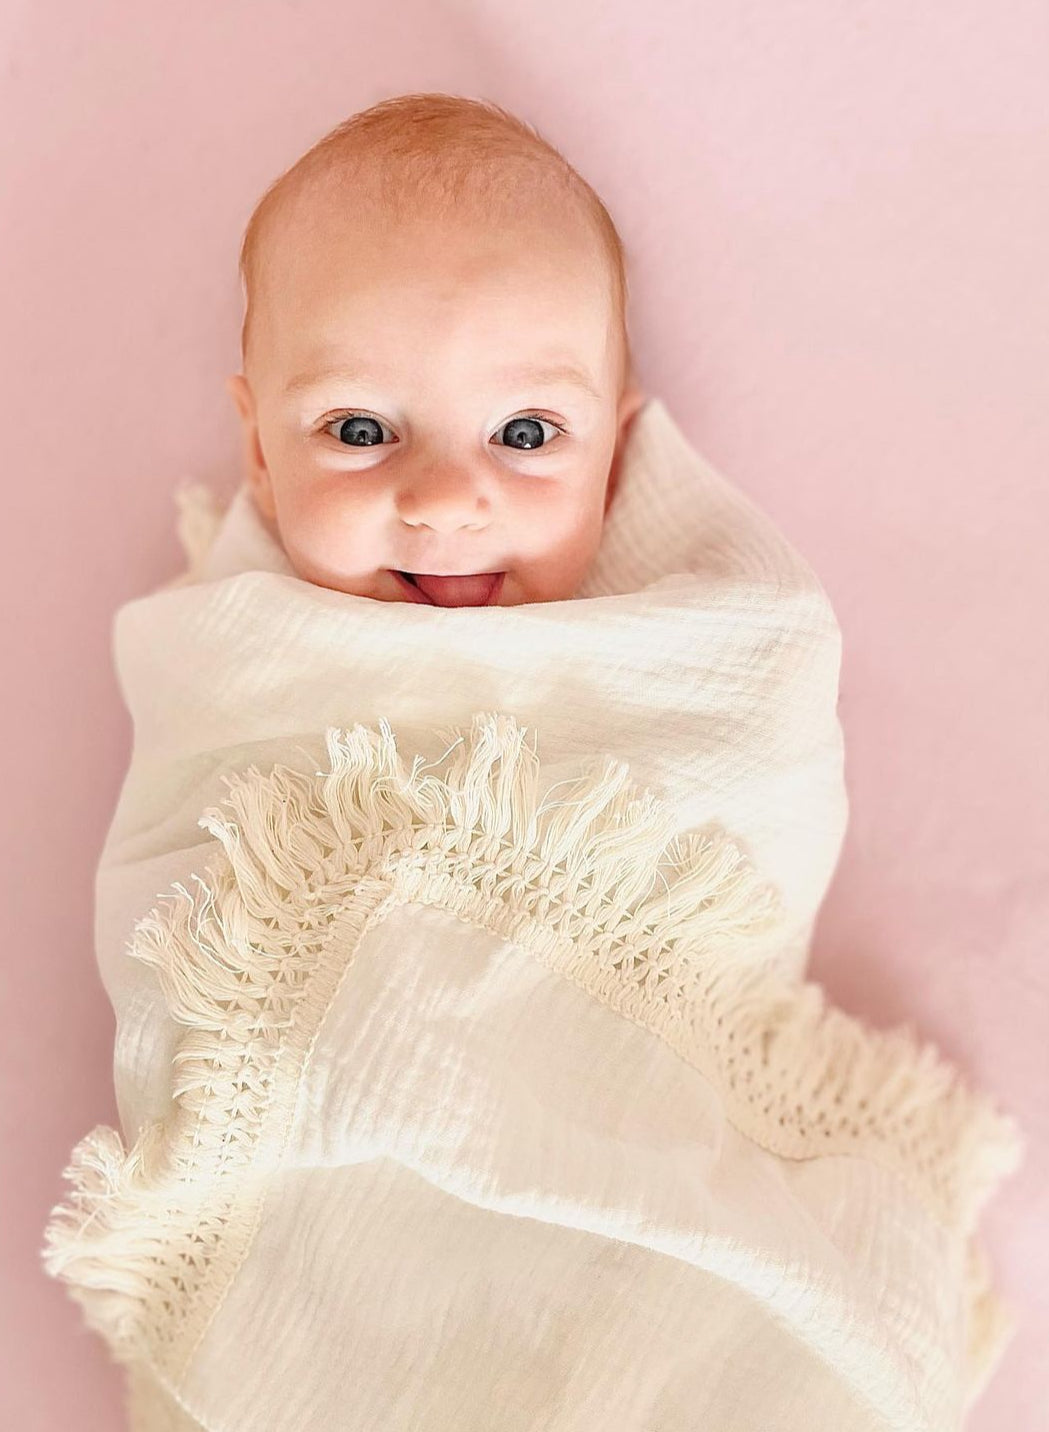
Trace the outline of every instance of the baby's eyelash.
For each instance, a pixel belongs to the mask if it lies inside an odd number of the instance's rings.
[[[553,426],[563,433],[567,432],[566,425],[559,423],[554,419],[541,413],[525,413],[514,418],[506,420],[507,422],[527,419],[531,419],[548,422]]]

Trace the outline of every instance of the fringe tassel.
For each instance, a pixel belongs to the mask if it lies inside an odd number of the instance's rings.
[[[967,1238],[986,1199],[1023,1157],[1019,1128],[908,1029],[874,1032],[826,1003],[819,985],[788,983],[759,957],[784,919],[777,891],[760,880],[740,849],[720,830],[671,838],[671,812],[649,793],[637,796],[625,763],[612,760],[549,789],[539,804],[539,762],[522,726],[502,713],[477,713],[468,732],[444,731],[446,769],[434,776],[419,756],[407,772],[389,725],[325,731],[330,770],[302,773],[283,767],[223,777],[231,816],[209,807],[198,821],[222,847],[195,895],[181,885],[135,926],[128,954],[155,968],[173,1018],[189,1028],[175,1053],[174,1108],[164,1124],[149,1126],[129,1154],[115,1131],[99,1127],[77,1146],[65,1175],[78,1186],[72,1206],[53,1209],[45,1266],[69,1281],[90,1322],[121,1354],[131,1355],[206,1266],[209,1244],[222,1236],[222,1208],[214,1200],[214,1180],[248,1167],[271,1096],[273,1071],[313,973],[329,958],[324,941],[334,919],[363,921],[382,900],[415,900],[443,905],[508,936],[608,1004],[658,1033],[721,1090],[731,1122],[759,1145],[790,1159],[847,1152],[892,1167],[945,1225]],[[998,1329],[991,1303],[970,1279],[971,1358],[985,1358]],[[183,1237],[175,1263],[164,1233],[174,1225]],[[207,1226],[193,1191],[211,1186]]]
[[[74,1149],[62,1177],[75,1185],[70,1204],[53,1207],[45,1234],[44,1266],[50,1275],[68,1281],[70,1294],[83,1310],[86,1325],[106,1339],[117,1362],[131,1363],[136,1353],[142,1304],[153,1262],[163,1252],[165,1199],[157,1176],[163,1161],[163,1130],[160,1124],[149,1126],[130,1152],[126,1152],[119,1132],[106,1126],[96,1126]]]

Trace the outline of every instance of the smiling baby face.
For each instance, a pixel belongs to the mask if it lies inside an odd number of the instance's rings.
[[[300,576],[320,585],[380,601],[423,602],[449,606],[556,601],[573,596],[597,552],[628,426],[643,399],[624,371],[625,337],[605,252],[593,226],[557,183],[524,186],[526,201],[515,202],[511,169],[505,201],[391,210],[373,191],[356,203],[321,185],[303,191],[268,234],[243,372],[227,380],[242,423],[247,478],[259,512]],[[423,574],[413,586],[398,573]]]

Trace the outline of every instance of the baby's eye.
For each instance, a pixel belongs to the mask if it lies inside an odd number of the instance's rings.
[[[331,435],[348,445],[363,446],[382,445],[382,433],[384,426],[378,419],[364,414],[343,414],[326,424],[325,431],[335,430]]]
[[[554,436],[566,430],[550,420],[540,418],[538,415],[532,414],[510,420],[497,431],[510,431],[511,435],[508,442],[497,444],[523,450],[534,450],[549,444],[552,439],[543,439],[542,427],[546,426],[554,429]]]

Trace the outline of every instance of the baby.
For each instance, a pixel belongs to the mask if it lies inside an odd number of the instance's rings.
[[[394,98],[348,120],[264,195],[244,237],[243,371],[228,381],[245,430],[246,478],[177,583],[125,603],[114,619],[114,657],[135,743],[95,878],[97,962],[117,1019],[113,1067],[121,1130],[99,1124],[78,1142],[66,1173],[76,1193],[51,1213],[45,1259],[128,1372],[130,1432],[436,1432],[440,1428],[869,1432],[886,1427],[955,1432],[1009,1333],[973,1233],[983,1200],[1016,1161],[1015,1129],[907,1033],[867,1030],[802,979],[815,918],[838,858],[847,812],[838,699],[841,635],[823,585],[770,519],[703,460],[656,395],[644,403],[631,375],[622,250],[606,209],[554,149],[497,107],[442,94]]]
[[[622,245],[604,205],[586,182],[533,130],[495,105],[440,93],[391,98],[339,125],[270,187],[249,221],[240,258],[246,297],[241,372],[226,381],[243,425],[246,474],[258,510],[300,577],[323,586],[373,599],[450,606],[550,602],[573,596],[597,552],[629,425],[644,400],[632,377]]]

